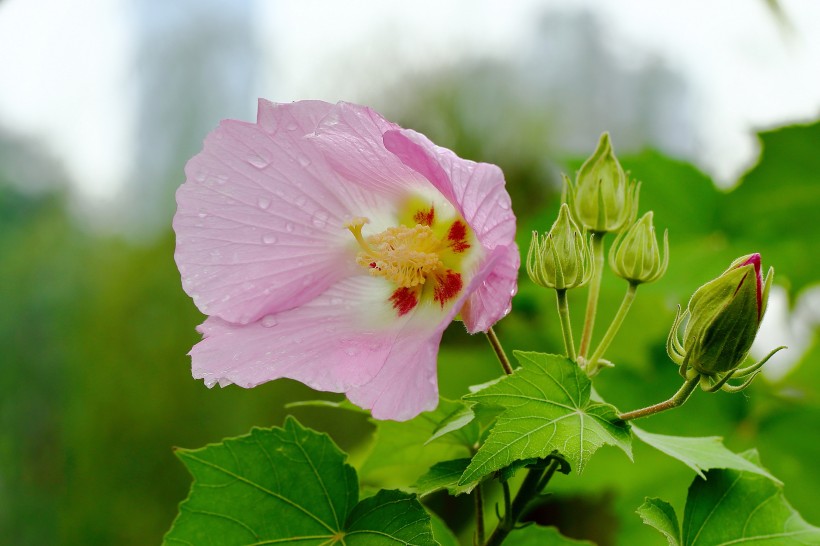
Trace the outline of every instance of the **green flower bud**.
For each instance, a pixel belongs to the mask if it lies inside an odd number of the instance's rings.
[[[668,264],[668,232],[664,231],[664,248],[662,257],[656,237],[653,222],[653,212],[649,211],[628,229],[620,233],[615,240],[609,252],[609,264],[615,274],[634,284],[638,284],[652,282],[660,278],[666,271]]]
[[[629,181],[627,176],[616,157],[611,147],[609,134],[605,132],[601,135],[596,151],[583,164],[578,172],[575,185],[566,177],[564,182],[568,184],[566,198],[578,223],[589,231],[603,233],[620,231],[632,221],[637,214],[638,202],[639,184]]]
[[[548,233],[540,236],[534,230],[527,258],[527,271],[533,282],[542,286],[559,290],[564,290],[584,285],[590,279],[592,272],[592,261],[591,250],[584,235],[572,219],[567,204],[562,204],[558,218]]]
[[[769,269],[766,278],[762,279],[760,255],[756,253],[736,259],[722,275],[699,288],[690,299],[687,311],[690,317],[683,334],[683,346],[684,362],[701,374],[708,376],[735,370],[746,357],[757,333],[764,313],[773,276],[773,268]]]

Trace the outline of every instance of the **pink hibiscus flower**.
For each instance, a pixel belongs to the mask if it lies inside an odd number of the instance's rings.
[[[499,167],[463,160],[414,131],[402,129],[366,107],[344,103],[333,105],[315,100],[278,105],[260,99],[256,124],[227,119],[205,139],[204,150],[186,164],[186,182],[177,191],[178,210],[172,222],[177,235],[176,259],[185,290],[208,318],[198,329],[205,338],[191,349],[193,377],[204,379],[207,386],[235,384],[249,388],[280,377],[292,378],[321,391],[344,392],[353,403],[371,410],[374,418],[404,420],[437,406],[436,357],[443,330],[459,314],[470,333],[485,331],[509,311],[520,258],[514,241],[515,221]]]

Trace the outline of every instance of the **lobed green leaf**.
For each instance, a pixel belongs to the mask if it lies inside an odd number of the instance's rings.
[[[628,424],[618,420],[616,409],[611,405],[590,401],[591,382],[585,373],[574,363],[562,356],[538,353],[514,352],[521,366],[515,373],[484,389],[463,397],[467,401],[504,408],[486,441],[478,451],[459,482],[462,485],[478,480],[492,472],[508,466],[517,460],[546,457],[554,450],[558,450],[579,473],[596,450],[606,444],[617,446],[631,457],[631,437]]]

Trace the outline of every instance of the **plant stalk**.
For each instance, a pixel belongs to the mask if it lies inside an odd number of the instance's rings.
[[[556,294],[557,306],[560,319],[566,353],[568,358],[574,362],[577,361],[577,355],[575,349],[567,300],[566,289],[556,289]]]
[[[485,333],[506,375],[510,375],[513,374],[513,369],[509,360],[499,340],[492,327]]]
[[[617,334],[635,298],[638,284],[630,282],[620,306],[613,320],[607,330],[599,345],[587,362],[588,370],[588,375],[595,375],[599,368],[598,362],[602,357]]]
[[[669,399],[663,402],[647,407],[620,414],[619,419],[626,421],[644,417],[682,405],[689,397],[697,386],[700,380],[700,375],[697,375],[685,381],[680,389]]]
[[[592,336],[600,290],[600,286],[602,277],[604,260],[604,248],[603,239],[606,232],[593,232],[591,238],[591,242],[593,254],[593,270],[592,277],[590,281],[584,326],[579,349],[579,355],[584,358],[588,351]]]

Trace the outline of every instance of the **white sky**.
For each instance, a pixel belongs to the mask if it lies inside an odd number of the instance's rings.
[[[368,92],[355,86],[362,78],[344,78],[345,71],[368,73],[370,85],[398,80],[435,63],[450,64],[464,57],[512,58],[528,40],[542,10],[591,7],[609,22],[614,49],[628,59],[648,48],[660,54],[671,66],[689,78],[696,93],[697,125],[704,147],[699,156],[700,167],[728,182],[752,160],[756,151],[750,130],[820,116],[820,3],[816,0],[782,0],[782,5],[795,31],[789,33],[776,23],[764,0],[662,2],[647,0],[577,0],[571,4],[561,0],[521,0],[503,3],[496,0],[417,0],[411,4],[378,0],[319,1],[256,0],[259,35],[276,79],[259,83],[259,94],[280,101],[314,98],[355,100]],[[128,24],[128,0],[87,0],[70,3],[59,0],[0,0],[0,122],[25,135],[40,139],[67,167],[80,196],[95,200],[115,197],[129,167],[134,98],[128,87],[133,43]],[[385,66],[386,53],[393,61]]]

